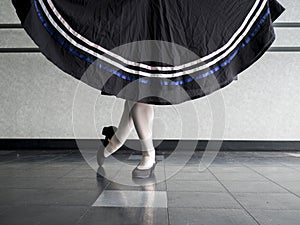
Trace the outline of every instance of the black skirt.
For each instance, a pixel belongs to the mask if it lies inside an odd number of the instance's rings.
[[[263,55],[275,40],[273,23],[286,9],[276,0],[143,0],[12,0],[15,9],[25,30],[39,47],[40,51],[53,63],[68,74],[97,89],[103,94],[150,104],[163,105],[177,104],[205,96],[228,85],[243,71],[250,66]]]

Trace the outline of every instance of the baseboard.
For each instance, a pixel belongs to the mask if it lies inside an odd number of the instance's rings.
[[[78,139],[80,140],[72,139],[0,139],[0,150],[78,150],[78,143],[81,148],[94,148],[98,145],[101,140],[93,139]],[[221,144],[220,151],[300,151],[300,141],[283,141],[265,140],[261,141],[255,140],[224,140],[222,141],[215,140],[209,142],[218,146]],[[180,143],[180,150],[183,151],[188,150],[195,149],[195,151],[202,151],[206,149],[209,140],[163,140],[154,140],[154,144],[157,150],[164,151],[173,151]],[[127,151],[132,149],[126,146],[139,146],[139,142],[136,138],[131,140],[127,140],[122,149]]]

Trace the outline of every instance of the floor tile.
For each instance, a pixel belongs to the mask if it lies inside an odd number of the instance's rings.
[[[227,192],[225,188],[217,181],[197,181],[191,180],[193,181],[187,180],[168,180],[167,183],[167,190],[170,191],[189,191],[194,192],[192,191],[203,192]]]
[[[297,174],[297,170],[281,165],[278,165],[274,166],[260,166],[252,167],[252,170],[256,171],[262,174],[268,174],[285,173],[290,173]]]
[[[96,190],[101,191],[105,188],[107,187],[107,186],[110,182],[108,180],[98,181],[96,177],[94,178],[82,178],[78,179],[78,178],[63,177],[63,178],[58,179],[50,185],[50,188],[57,189],[61,189],[70,190],[70,189],[74,190],[78,190],[82,189],[87,190]]]
[[[147,190],[164,191],[168,190],[167,189],[166,184],[163,180],[163,182],[156,183],[154,182],[148,183],[145,181],[146,182],[141,182],[135,185],[136,186],[129,185],[125,185],[114,182],[111,182],[106,188],[106,190],[141,190],[139,191]]]
[[[128,160],[139,161],[142,159],[142,155],[138,155],[132,154],[128,157]],[[164,160],[164,156],[162,155],[156,155],[156,160],[159,161],[160,161]]]
[[[253,173],[253,171],[251,169],[244,166],[232,166],[228,165],[230,166],[213,166],[209,167],[209,170],[213,173],[215,174],[220,173]]]
[[[27,207],[21,206],[16,206],[10,208],[0,215],[1,225],[74,225],[80,218],[85,212],[89,208],[80,206],[25,206]]]
[[[0,200],[1,198],[0,204],[5,205],[48,205],[80,205],[84,206],[86,205],[90,205],[96,200],[100,193],[98,191],[84,190],[83,189],[79,190],[65,190],[43,189],[16,189],[13,188],[9,189],[0,189]]]
[[[171,208],[175,208],[179,207],[180,208],[185,207],[189,208],[193,207],[198,208],[214,208],[216,209],[220,208],[235,209],[240,209],[241,207],[232,197],[232,196],[227,193],[218,193],[198,192],[168,192],[168,207]]]
[[[56,183],[58,179],[59,178],[49,178],[33,177],[35,178],[29,177],[0,177],[0,188],[20,188],[39,189],[48,189],[52,187],[54,183]]]
[[[300,181],[284,181],[278,182],[277,180],[278,185],[279,184],[290,191],[299,195],[297,196],[300,196]]]
[[[153,176],[148,179],[132,179],[131,172],[140,159],[130,153],[115,154],[115,161],[111,156],[106,160],[103,166],[97,169],[95,158],[95,152],[86,152],[88,158],[92,159],[88,164],[79,151],[24,151],[0,152],[0,224],[28,224],[75,225],[80,220],[79,225],[100,224],[152,225],[201,224],[247,224],[282,224],[289,225],[298,224],[300,211],[300,158],[283,152],[220,152],[207,169],[199,171],[199,165],[203,152],[195,152],[192,158],[186,162],[183,155],[178,154],[172,164],[166,163],[169,153],[161,151],[159,163],[154,172]]]
[[[92,178],[96,177],[97,173],[97,172],[90,168],[88,169],[84,169],[78,168],[73,170],[72,170],[65,174],[64,173],[64,177],[82,178]]]
[[[233,194],[238,201],[247,209],[300,209],[300,198],[292,194],[288,193],[233,193]]]
[[[55,170],[41,169],[20,169],[12,170],[14,169],[10,169],[8,170],[0,170],[0,177],[39,177],[44,178],[42,177],[56,178],[61,177],[68,173],[69,173],[70,169],[59,169]]]
[[[10,208],[11,208],[11,206],[1,205],[0,206],[0,215],[4,213]]]
[[[165,191],[131,191],[109,190],[104,190],[99,197],[94,203],[93,206],[102,207],[144,207],[163,208],[167,208],[167,195]]]
[[[185,224],[192,225],[247,225],[257,225],[254,219],[242,209],[210,209],[188,208],[170,208],[169,213],[170,225],[181,225]]]
[[[300,210],[250,210],[251,215],[253,215],[260,225],[299,225],[300,217]]]
[[[167,208],[157,208],[129,207],[124,208],[122,207],[92,207],[85,215],[80,221],[77,225],[119,225],[169,225],[168,220]]]
[[[217,178],[218,179],[222,181],[242,181],[246,182],[255,181],[267,181],[268,179],[254,172],[218,172],[214,172],[214,174]]]
[[[294,171],[290,173],[275,173],[277,172],[271,173],[263,173],[263,177],[264,176],[271,180],[279,182],[292,181],[300,181],[300,170],[299,172],[295,171]]]
[[[175,173],[175,171],[169,170],[167,167],[166,169],[166,176],[168,179],[169,180],[186,180],[211,181],[215,181],[216,179],[211,173],[207,171],[199,172],[179,172]]]
[[[247,182],[235,181],[222,181],[222,183],[230,192],[234,192],[239,193],[237,192],[245,193],[249,192],[252,193],[273,193],[280,192],[287,193],[288,191],[276,184],[270,181],[251,181]]]

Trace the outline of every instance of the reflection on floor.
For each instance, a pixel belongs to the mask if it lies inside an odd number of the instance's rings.
[[[299,153],[276,152],[220,152],[208,168],[198,167],[204,152],[196,152],[190,160],[184,164],[179,155],[168,163],[169,155],[164,154],[157,155],[158,164],[154,174],[151,178],[144,180],[135,180],[131,178],[131,171],[139,161],[140,156],[122,153],[113,155],[116,160],[108,159],[101,168],[96,170],[93,163],[88,164],[79,152],[73,151],[0,151],[0,225],[33,225],[37,224],[48,225],[139,225],[202,225],[217,225],[278,224],[287,225],[300,224],[300,162]]]

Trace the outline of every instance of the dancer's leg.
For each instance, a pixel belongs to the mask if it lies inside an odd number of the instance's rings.
[[[140,141],[142,147],[143,155],[142,159],[138,166],[138,169],[147,169],[151,167],[155,161],[155,149],[153,145],[152,134],[153,123],[154,117],[154,108],[152,104],[138,103],[130,102],[131,106],[133,105],[131,112],[132,117],[135,128],[139,137]]]
[[[132,130],[134,126],[132,118],[129,112],[130,108],[129,102],[127,99],[124,104],[124,108],[123,113],[116,132],[113,136],[109,141],[109,143],[104,150],[104,156],[107,157],[119,149],[125,142],[127,138]]]

